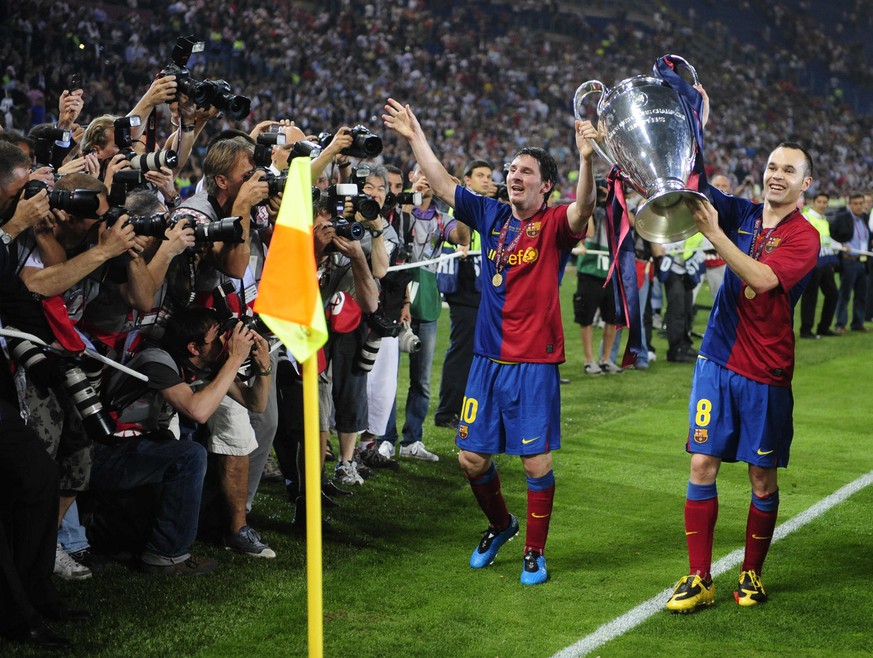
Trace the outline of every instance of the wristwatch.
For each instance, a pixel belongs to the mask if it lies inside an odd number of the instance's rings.
[[[13,241],[14,237],[8,233],[0,226],[0,240],[4,245],[8,245]]]

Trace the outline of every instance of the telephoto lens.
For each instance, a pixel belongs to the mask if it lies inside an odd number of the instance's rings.
[[[361,348],[356,363],[357,368],[363,372],[369,372],[372,370],[380,348],[382,338],[374,332],[370,332],[366,341]]]

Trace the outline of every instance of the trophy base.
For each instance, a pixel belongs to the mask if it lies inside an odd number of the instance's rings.
[[[706,197],[701,193],[688,189],[673,189],[654,195],[638,207],[635,219],[635,230],[642,237],[651,242],[662,244],[681,241],[695,234],[698,230],[690,211],[684,201],[687,198],[697,198],[705,201]]]

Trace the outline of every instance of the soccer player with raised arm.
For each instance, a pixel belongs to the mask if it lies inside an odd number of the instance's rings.
[[[576,142],[580,157],[576,203],[548,208],[546,202],[557,181],[557,164],[547,151],[533,147],[521,149],[512,161],[507,178],[509,205],[475,194],[458,185],[438,161],[410,107],[389,98],[383,118],[385,125],[407,139],[435,194],[455,209],[455,218],[480,232],[483,256],[480,276],[482,293],[474,339],[474,359],[470,371],[456,439],[460,464],[489,525],[470,559],[471,568],[484,568],[493,562],[501,546],[519,532],[518,519],[508,511],[492,455],[498,453],[520,455],[527,478],[527,522],[521,582],[528,585],[544,583],[548,577],[544,553],[555,489],[551,451],[560,447],[560,399],[558,365],[564,361],[564,343],[557,284],[571,248],[583,237],[595,203],[591,142],[597,133],[588,121],[575,123]]]
[[[740,606],[754,606],[767,600],[760,574],[775,528],[779,499],[776,468],[788,466],[793,431],[791,382],[794,370],[795,341],[792,312],[818,259],[819,233],[798,211],[798,200],[812,182],[813,166],[810,155],[798,144],[783,141],[770,155],[763,176],[764,204],[756,204],[709,187],[712,203],[697,200],[688,203],[698,228],[728,265],[723,284],[717,293],[695,367],[689,406],[690,427],[685,448],[692,456],[685,508],[685,529],[690,565],[689,574],[680,580],[665,607],[672,612],[689,612],[715,600],[711,572],[713,537],[718,511],[716,479],[722,462],[746,461],[752,490],[746,530],[745,554],[734,599]]]

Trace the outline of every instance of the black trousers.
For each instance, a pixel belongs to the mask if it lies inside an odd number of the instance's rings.
[[[59,467],[46,451],[38,437],[18,419],[0,420],[0,633],[37,620],[35,608],[52,608],[58,606],[59,596],[51,581],[53,571],[57,538],[57,519],[59,504]]]
[[[467,380],[473,357],[473,345],[478,308],[456,304],[450,304],[450,318],[451,322],[450,339],[443,366],[438,407],[435,412],[435,421],[451,421],[455,416],[460,416]]]
[[[838,289],[835,281],[833,265],[814,269],[801,299],[801,319],[800,334],[812,333],[815,322],[815,314],[818,298],[818,292],[821,291],[823,296],[823,302],[820,320],[815,332],[820,334],[832,326],[838,299]]]

